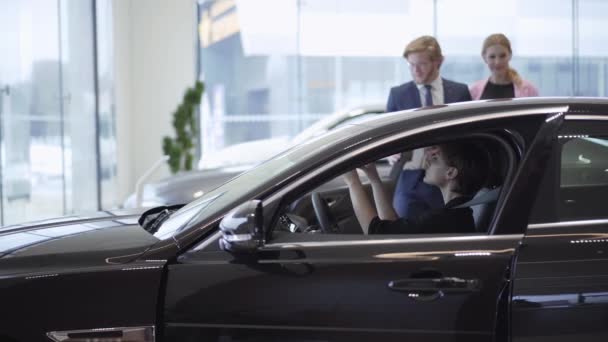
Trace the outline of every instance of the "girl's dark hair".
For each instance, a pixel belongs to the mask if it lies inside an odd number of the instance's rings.
[[[455,167],[458,171],[456,182],[457,186],[455,191],[463,195],[473,195],[485,185],[487,179],[489,167],[489,158],[487,150],[481,146],[478,142],[466,141],[457,141],[439,145],[446,162],[450,166]]]

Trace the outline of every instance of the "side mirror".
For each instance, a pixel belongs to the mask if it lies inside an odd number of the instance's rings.
[[[233,253],[244,253],[253,252],[263,245],[263,214],[262,205],[260,200],[251,200],[237,207],[231,211],[221,220],[219,225],[222,235],[219,241],[220,249]]]

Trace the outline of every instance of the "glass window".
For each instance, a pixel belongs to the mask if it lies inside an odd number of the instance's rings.
[[[65,203],[64,191],[65,187],[64,170],[67,154],[63,153],[64,141],[61,110],[62,95],[60,84],[59,10],[57,1],[0,1],[0,38],[2,49],[2,63],[0,63],[0,83],[5,90],[0,96],[1,100],[0,147],[1,147],[0,162],[2,177],[0,184],[1,195],[0,224],[8,224],[30,220],[62,215],[64,211]]]
[[[372,235],[368,238],[387,234],[452,234],[485,233],[493,216],[495,204],[506,175],[507,169],[491,170],[486,167],[490,153],[495,158],[509,163],[505,150],[494,139],[470,139],[444,142],[440,145],[416,150],[402,172],[393,173],[391,165],[378,160],[373,167],[365,166],[352,173],[344,173],[315,188],[300,189],[284,196],[284,204],[279,211],[279,218],[273,228],[281,240],[284,233],[336,234]],[[444,186],[442,175],[434,170],[444,170],[447,164],[459,169],[463,176],[453,182],[461,190],[445,204],[438,187]],[[377,157],[386,158],[386,147],[378,147]],[[300,237],[288,237],[285,239],[311,240],[317,238],[304,235]],[[423,184],[421,168],[424,160],[427,172]],[[480,203],[470,206],[466,204],[476,196]],[[350,160],[348,165],[356,165],[358,161]],[[450,162],[445,159],[446,153],[450,153]],[[446,194],[453,191],[445,187]]]
[[[560,220],[588,219],[606,218],[605,199],[608,195],[608,136],[589,136],[583,135],[576,137],[566,135],[560,137],[566,142],[562,144],[561,159],[561,171],[558,208],[557,212]]]
[[[283,136],[292,137],[316,121],[333,113],[346,109],[352,109],[371,104],[386,104],[389,88],[411,79],[405,63],[400,56],[407,41],[432,31],[432,2],[424,0],[385,0],[380,7],[375,0],[339,0],[335,1],[313,0],[252,0],[238,1],[218,0],[199,3],[200,77],[206,82],[206,91],[201,109],[201,127],[202,157],[224,147],[245,141]]]
[[[483,78],[489,77],[490,73],[481,56],[483,40],[492,33],[503,33],[510,39],[513,52],[513,57],[510,64],[525,79],[537,86],[541,95],[550,96],[573,95],[572,28],[572,1],[540,0],[536,1],[470,0],[459,1],[437,0],[437,35],[445,57],[445,61],[442,67],[442,76],[461,82],[470,83]]]
[[[579,17],[578,22],[579,43],[578,50],[579,54],[577,71],[578,75],[577,84],[578,87],[576,95],[587,96],[608,96],[608,45],[605,43],[608,39],[608,23],[605,19],[605,14],[608,13],[608,2],[600,0],[578,0],[578,11]]]
[[[600,186],[608,186],[608,137],[582,137],[569,140],[562,146],[561,161],[561,187]]]
[[[96,94],[95,80],[93,22],[93,1],[71,0],[24,0],[20,1],[0,1],[0,46],[2,58],[0,65],[0,165],[0,225],[60,216],[73,212],[94,211],[99,208],[98,191]]]
[[[61,85],[62,101],[61,105],[63,133],[64,176],[65,205],[64,212],[73,212],[94,211],[98,209],[98,189],[96,129],[96,105],[94,55],[93,14],[92,0],[61,0],[60,4],[61,60]]]
[[[489,76],[489,72],[480,55],[483,39],[493,33],[502,32],[510,38],[513,51],[511,65],[523,78],[532,82],[543,96],[608,96],[607,48],[605,44],[608,26],[602,14],[608,12],[608,3],[601,0],[543,0],[531,1],[517,0],[436,0],[383,0],[380,5],[373,0],[213,0],[199,2],[200,78],[206,82],[207,88],[201,112],[202,157],[227,146],[251,140],[293,136],[321,118],[337,111],[372,104],[385,104],[390,88],[411,80],[410,73],[401,55],[406,44],[414,38],[425,34],[437,36],[446,59],[440,72],[444,77],[468,84]]]
[[[531,216],[531,222],[536,223],[592,219],[603,219],[608,218],[605,208],[604,198],[608,195],[608,126],[605,122],[575,121],[566,121],[558,137],[557,143],[554,147],[553,156],[548,163]]]
[[[99,163],[99,173],[101,188],[101,201],[100,208],[109,210],[122,200],[119,196],[117,189],[117,164],[116,133],[116,119],[114,93],[114,65],[113,61],[114,55],[113,47],[112,0],[96,0],[97,48],[98,119]]]

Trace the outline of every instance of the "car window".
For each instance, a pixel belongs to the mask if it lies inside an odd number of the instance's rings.
[[[552,160],[546,170],[530,221],[534,223],[539,223],[608,218],[604,201],[608,194],[608,124],[604,122],[582,121],[567,121],[561,129],[555,144]]]
[[[608,136],[590,137],[580,136],[582,137],[569,138],[563,145],[561,155],[561,168],[560,187],[568,187],[593,186],[593,185],[604,186],[608,185]]]
[[[595,219],[608,217],[604,201],[608,194],[608,136],[594,135],[581,135],[576,137],[562,137],[565,141],[561,146],[560,176],[557,215],[560,220]]]
[[[378,195],[364,171],[359,166],[357,173],[370,204],[375,210],[376,220],[381,220],[383,215],[388,218],[381,223],[361,221],[357,211],[351,190],[343,175],[333,178],[312,190],[286,201],[273,227],[275,242],[318,240],[324,235],[331,234],[330,240],[342,236],[348,240],[363,235],[371,239],[381,238],[387,235],[422,234],[486,234],[504,180],[509,163],[506,151],[500,149],[498,142],[488,138],[469,138],[446,142],[437,146],[426,146],[430,149],[452,147],[456,152],[452,152],[452,162],[457,163],[464,151],[466,164],[480,166],[476,171],[461,163],[462,175],[468,175],[469,184],[461,183],[464,188],[475,189],[449,198],[447,208],[441,191],[438,187],[445,180],[441,177],[448,171],[445,164],[436,167],[427,180],[420,161],[415,162],[417,153],[410,153],[412,160],[405,163],[403,172],[390,173],[390,165],[379,154],[375,166],[386,194],[385,201],[378,201]],[[386,212],[382,203],[387,203],[395,212]],[[409,202],[401,206],[401,197],[406,197]],[[425,154],[426,148],[419,148],[420,153]],[[357,162],[353,162],[350,167],[357,166]],[[400,211],[402,207],[411,212]],[[498,170],[500,164],[505,170]],[[363,222],[367,223],[364,230]],[[428,163],[433,163],[430,157]]]
[[[272,187],[276,185],[277,180],[284,179],[285,174],[296,174],[301,171],[301,164],[312,163],[311,159],[312,151],[329,150],[338,146],[350,135],[355,134],[364,129],[357,126],[346,126],[288,149],[271,159],[239,175],[220,186],[206,193],[174,213],[166,223],[168,228],[162,227],[156,235],[164,238],[172,236],[172,233],[178,233],[189,230],[213,218],[219,213],[223,212],[239,199],[247,198]]]

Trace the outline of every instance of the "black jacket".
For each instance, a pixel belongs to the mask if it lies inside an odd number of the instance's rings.
[[[400,218],[394,221],[380,220],[377,216],[370,222],[369,229],[369,234],[422,234],[445,233],[472,233],[476,232],[472,209],[468,207],[460,208],[454,208],[469,201],[471,197],[462,196],[453,199],[446,204],[444,208],[430,210],[414,218]]]

